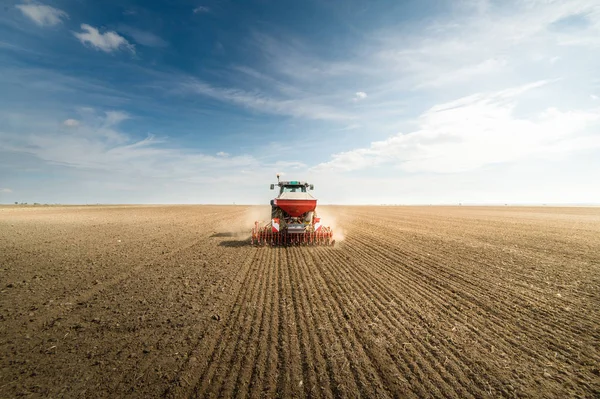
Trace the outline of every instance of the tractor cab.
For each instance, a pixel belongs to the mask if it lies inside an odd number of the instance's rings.
[[[307,186],[305,185],[296,185],[288,184],[290,185],[285,185],[281,186],[280,190],[280,194],[288,192],[294,193],[297,192],[307,192]]]
[[[280,190],[279,195],[286,193],[307,193],[308,190],[313,190],[314,186],[303,181],[279,181],[279,174],[278,177],[278,184],[271,184],[270,187],[271,190],[275,189],[275,186],[278,186]]]

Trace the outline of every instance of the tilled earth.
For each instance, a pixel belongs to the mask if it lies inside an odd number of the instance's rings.
[[[600,208],[450,207],[322,207],[322,220],[333,222],[339,242],[335,247],[256,248],[249,246],[249,233],[254,217],[265,213],[263,207],[225,206],[94,206],[86,207],[0,207],[0,397],[39,396],[64,397],[399,397],[600,397]]]

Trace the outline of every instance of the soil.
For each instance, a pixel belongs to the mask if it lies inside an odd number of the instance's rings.
[[[255,215],[269,214],[269,207],[221,206],[127,206],[34,207],[0,206],[0,397],[304,397],[456,397],[600,397],[600,208],[494,207],[319,207],[324,222],[335,223],[336,247],[250,247],[249,234]]]

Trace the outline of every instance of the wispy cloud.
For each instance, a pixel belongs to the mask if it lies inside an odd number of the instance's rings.
[[[148,47],[159,47],[157,48],[167,47],[169,43],[157,35],[151,32],[139,29],[126,25],[119,26],[118,31],[122,33],[131,37],[135,42]]]
[[[135,53],[135,47],[124,38],[114,31],[108,31],[101,34],[98,29],[86,24],[82,24],[81,28],[83,32],[73,32],[74,36],[84,45],[89,45],[97,49],[108,53],[122,49],[124,49]]]
[[[217,87],[196,79],[188,79],[180,83],[180,87],[187,92],[191,92],[210,97],[218,100],[232,103],[243,106],[250,109],[272,114],[280,114],[311,119],[332,120],[346,120],[353,119],[353,116],[343,111],[334,108],[325,104],[320,104],[313,98],[282,98],[272,97],[270,94],[257,91],[250,92],[239,89]]]
[[[104,172],[115,174],[114,181],[124,181],[136,177],[148,179],[167,179],[171,181],[202,183],[238,179],[242,170],[252,174],[264,174],[265,169],[279,169],[280,165],[261,164],[257,159],[248,155],[234,156],[221,151],[215,155],[206,154],[200,149],[184,149],[167,140],[150,135],[144,138],[135,138],[119,130],[119,124],[127,119],[127,114],[120,111],[111,111],[100,114],[94,111],[88,111],[86,120],[69,129],[55,129],[51,121],[47,121],[43,126],[38,124],[36,130],[24,133],[0,130],[0,150],[15,153],[27,154],[53,165],[59,165],[77,170]]]
[[[194,14],[202,13],[206,13],[210,12],[210,8],[206,6],[198,6],[192,10]]]
[[[40,26],[54,26],[63,22],[63,20],[69,18],[68,14],[64,11],[50,6],[39,4],[21,4],[14,6],[17,8],[26,16]]]
[[[367,93],[360,91],[358,92],[356,92],[354,97],[354,101],[359,101],[364,99],[367,98]]]
[[[581,149],[600,148],[600,137],[591,133],[590,127],[598,127],[600,120],[600,109],[561,111],[552,107],[544,110],[527,119],[516,116],[515,111],[520,96],[548,82],[535,82],[530,84],[493,93],[480,93],[433,107],[419,117],[419,129],[409,133],[400,133],[382,141],[372,142],[369,147],[334,154],[331,161],[318,165],[315,170],[328,170],[351,171],[386,165],[409,172],[427,172],[448,173],[468,171],[490,164],[514,161],[528,157],[550,157],[558,153],[567,153]]]
[[[4,193],[8,194],[13,193],[13,190],[9,188],[0,188],[0,193]]]
[[[66,119],[63,123],[64,126],[72,128],[74,127],[78,127],[80,124],[80,122],[78,120],[74,119]]]
[[[105,126],[109,126],[109,127],[117,125],[123,121],[131,118],[131,117],[128,113],[121,111],[108,111],[106,112],[105,113],[106,117],[105,118]]]

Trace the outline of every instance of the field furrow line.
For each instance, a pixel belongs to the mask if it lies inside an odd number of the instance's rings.
[[[380,258],[373,255],[381,253],[381,248],[373,247],[373,251],[360,251],[361,254],[369,254],[371,259],[370,264],[381,269],[390,278],[389,283],[395,285],[399,289],[417,296],[424,302],[429,304],[431,308],[440,310],[444,309],[454,320],[459,321],[465,309],[472,310],[473,308],[486,310],[485,319],[486,321],[499,324],[503,323],[501,319],[493,320],[488,316],[494,311],[488,304],[475,299],[476,303],[462,303],[465,299],[455,294],[461,290],[449,290],[441,284],[434,284],[436,280],[429,275],[423,274],[421,264],[413,263],[408,257],[401,260],[396,258],[393,262],[386,256]],[[388,265],[392,263],[402,267],[393,267]],[[479,334],[479,329],[471,331],[476,334]],[[360,243],[366,247],[370,247],[368,243]],[[404,281],[410,281],[412,284],[405,284]],[[482,328],[489,327],[487,322]],[[495,337],[494,341],[498,347],[498,344]],[[489,342],[490,347],[494,345]],[[480,311],[476,315],[481,315]]]
[[[493,281],[479,277],[482,274],[488,274],[487,268],[501,270],[507,274],[521,277],[526,276],[518,270],[510,269],[502,265],[498,265],[490,262],[485,262],[479,253],[478,256],[471,255],[472,249],[463,245],[460,250],[461,256],[461,260],[470,261],[481,266],[477,275],[473,275],[473,267],[464,262],[456,264],[455,271],[468,278],[473,278],[477,279],[481,278],[482,282],[488,283]],[[414,245],[413,240],[406,241],[407,232],[395,230],[384,235],[370,230],[361,224],[361,232],[373,235],[377,235],[376,240],[381,243],[387,243],[393,246],[397,246],[399,242],[403,242],[409,246]],[[445,251],[443,247],[435,246],[440,249],[440,252],[431,250],[431,245],[428,255],[431,259],[444,260],[449,256],[456,257],[456,251]],[[522,293],[522,297],[527,297],[532,303],[541,304],[539,303],[549,304],[545,298],[540,298],[533,293],[529,294],[531,290],[529,284],[516,282],[529,290]],[[528,279],[533,282],[546,284],[547,280],[527,274]],[[444,241],[453,245],[460,245],[460,241],[451,240],[447,237],[444,237]],[[548,262],[555,259],[549,256],[546,256]],[[540,256],[540,252],[535,252],[536,258]],[[510,281],[514,284],[514,279],[505,279]],[[586,293],[586,296],[594,296],[590,293]],[[498,277],[496,272],[492,276]],[[469,273],[463,272],[462,269],[468,271]],[[500,289],[506,290],[504,286]],[[495,282],[499,282],[496,277]],[[515,290],[508,290],[511,292]]]
[[[460,256],[461,262],[455,264],[452,270],[445,268],[440,268],[440,264],[444,264],[449,258],[456,257],[456,252],[442,247],[437,247],[437,251],[429,251],[425,257],[422,250],[411,250],[415,245],[406,239],[402,234],[399,239],[395,235],[393,240],[388,237],[380,237],[381,244],[385,242],[392,247],[397,247],[399,251],[405,254],[412,254],[415,259],[418,257],[423,262],[441,272],[449,275],[444,277],[451,277],[450,281],[454,281],[457,277],[466,282],[470,282],[477,281],[481,283],[474,286],[494,286],[495,290],[506,293],[507,295],[514,294],[515,290],[505,286],[505,283],[498,278],[497,273],[488,274],[490,273],[488,269],[504,270],[506,269],[493,264],[494,263],[485,262],[480,258],[470,255],[467,248],[461,247]],[[550,305],[549,301],[542,297],[536,296],[527,292],[521,292],[521,297],[528,300],[532,303]],[[478,274],[473,273],[473,264],[478,265]],[[399,245],[401,242],[408,245]],[[471,267],[467,262],[472,262]],[[529,288],[528,284],[523,286]],[[504,285],[497,285],[502,282]]]
[[[405,313],[395,317],[389,316],[389,310],[382,304],[389,303],[395,295],[384,288],[384,284],[379,284],[378,277],[374,275],[369,276],[369,284],[365,283],[369,274],[367,270],[362,270],[359,274],[356,269],[342,258],[333,258],[333,255],[325,252],[324,256],[329,262],[323,263],[324,267],[330,267],[333,280],[341,273],[347,274],[347,281],[352,281],[353,287],[349,284],[337,286],[340,291],[348,291],[341,297],[352,298],[359,292],[365,300],[361,303],[365,316],[371,315],[371,319],[375,315],[376,320],[386,322],[384,328],[377,328],[376,331],[385,336],[386,341],[384,346],[397,365],[406,364],[412,372],[431,395],[438,396],[458,396],[465,397],[465,395],[458,395],[451,387],[457,385],[455,380],[434,356],[430,354],[431,350],[422,345],[419,338],[412,336],[398,320],[402,318],[406,319],[410,317],[410,313]],[[420,353],[425,355],[427,363],[423,363],[419,356],[402,356],[415,350],[413,346],[417,347]],[[397,345],[398,337],[391,332],[393,331],[402,333],[401,341],[403,345]],[[411,347],[404,345],[407,341],[411,343]],[[395,348],[389,350],[390,345]],[[429,385],[435,382],[435,386]]]
[[[239,381],[242,376],[241,369],[246,361],[254,362],[257,360],[251,355],[255,352],[254,343],[257,346],[260,339],[260,332],[259,327],[265,314],[264,305],[269,281],[267,277],[269,273],[265,273],[265,268],[270,268],[269,261],[270,253],[266,261],[255,270],[258,276],[258,288],[252,292],[255,294],[250,298],[250,302],[242,305],[252,309],[249,313],[247,312],[243,320],[243,323],[238,325],[238,331],[234,348],[232,341],[230,346],[233,347],[229,360],[220,364],[226,368],[220,377],[222,382],[217,382],[217,379],[213,379],[215,390],[219,397],[232,397],[238,381],[242,384],[242,390],[247,390],[248,386],[249,380]],[[210,391],[208,391],[208,396],[212,396]]]
[[[254,315],[259,311],[256,305],[257,299],[264,281],[260,269],[268,257],[268,251],[263,250],[257,266],[251,270],[251,281],[241,288],[243,295],[240,300],[235,302],[238,309],[235,316],[231,320],[227,320],[225,325],[222,330],[221,337],[217,346],[213,352],[210,363],[207,368],[202,374],[194,390],[194,394],[200,397],[213,396],[217,396],[227,378],[231,376],[232,368],[236,362],[237,350],[244,345],[246,336],[249,331],[249,327],[253,322]]]
[[[301,384],[302,376],[300,346],[296,332],[295,319],[295,311],[292,299],[292,286],[290,268],[295,266],[290,261],[288,252],[286,250],[282,256],[280,287],[281,294],[279,306],[280,317],[279,321],[278,362],[277,394],[284,397],[299,396],[303,395],[304,389]]]
[[[259,305],[262,311],[260,315],[260,324],[254,323],[251,328],[252,336],[249,343],[255,342],[254,347],[249,346],[243,356],[241,368],[237,373],[237,379],[236,379],[232,396],[239,397],[246,397],[249,393],[253,385],[260,386],[261,382],[258,375],[259,366],[265,364],[270,328],[270,317],[273,307],[273,303],[272,298],[277,289],[275,275],[276,268],[274,252],[270,250],[268,262],[262,265],[266,283],[261,292],[261,301]],[[227,391],[220,396],[227,396]]]
[[[467,301],[491,313],[496,312],[505,313],[500,309],[492,309],[489,304],[480,298],[489,298],[489,290],[482,290],[480,286],[498,286],[492,281],[482,280],[480,285],[477,281],[470,281],[468,278],[458,277],[446,268],[440,268],[439,264],[424,256],[419,252],[407,250],[406,247],[399,247],[393,251],[381,246],[375,246],[366,241],[361,241],[361,245],[371,248],[373,253],[378,253],[391,263],[403,264],[405,268],[409,267],[414,275],[416,281],[428,281],[447,293],[442,296],[446,298],[450,297],[462,302]],[[520,298],[515,292],[506,290],[504,293],[514,301]],[[495,321],[499,324],[503,323],[502,318]],[[498,289],[494,289],[494,293],[499,293]],[[527,305],[520,305],[522,307],[526,309]],[[546,318],[550,314],[544,314]],[[397,270],[392,267],[393,272]],[[440,262],[444,261],[440,257]]]
[[[458,311],[456,305],[470,307],[466,303],[471,303],[487,312],[487,321],[495,325],[495,329],[503,330],[507,328],[505,320],[510,319],[510,313],[498,307],[492,307],[481,299],[489,297],[489,291],[477,289],[477,283],[466,281],[462,284],[455,282],[456,277],[442,269],[440,273],[445,277],[441,278],[431,273],[431,270],[439,270],[439,266],[435,265],[435,262],[428,261],[415,253],[406,252],[405,248],[398,248],[398,251],[391,251],[385,248],[371,246],[371,247],[387,259],[411,268],[414,275],[415,281],[425,281],[436,282],[436,286],[447,293],[440,294],[440,298],[453,298],[447,303],[454,303],[453,307]],[[559,321],[553,323],[549,321],[552,314],[543,312],[542,319],[532,316],[528,324],[514,327],[516,335],[524,329],[528,332],[537,334],[542,333],[547,342],[551,342],[556,331],[560,331],[567,335],[572,335],[572,327],[564,328]],[[521,350],[528,352],[534,357],[539,355],[529,351],[527,345],[523,345],[511,339],[511,344],[519,346]],[[522,309],[528,309],[528,304],[514,304]],[[512,293],[511,298],[513,302],[518,300],[519,296]],[[370,246],[368,242],[362,242],[362,246]],[[476,291],[469,294],[469,288]],[[418,258],[422,258],[421,264]],[[555,349],[565,350],[557,347]],[[422,266],[432,266],[430,268]],[[397,272],[394,268],[390,269]],[[469,302],[464,303],[465,299]]]
[[[529,336],[522,331],[517,330],[512,334],[507,334],[506,330],[502,331],[502,324],[488,323],[486,321],[489,317],[489,313],[481,314],[481,321],[477,321],[477,317],[472,317],[464,326],[468,328],[472,335],[477,339],[471,343],[471,346],[480,347],[479,351],[483,353],[489,352],[494,349],[503,351],[511,357],[509,358],[514,358],[525,353],[529,356],[532,362],[539,364],[543,362],[546,364],[553,364],[552,357],[556,354],[550,351],[546,354],[534,352],[528,347],[528,341],[520,342],[512,338],[512,336],[524,338]],[[460,301],[460,297],[449,293],[447,297],[453,299],[445,301],[443,296],[437,296],[425,285],[418,283],[427,280],[417,275],[409,277],[408,280],[414,283],[418,289],[414,290],[414,287],[402,284],[403,278],[397,276],[398,270],[394,270],[389,276],[393,276],[389,283],[399,285],[399,289],[407,290],[417,296],[421,297],[420,303],[428,303],[430,299],[435,299],[437,303],[433,304],[440,309],[445,309],[450,312],[450,317],[457,321],[461,320],[461,314],[460,310],[454,307],[447,307],[446,303],[454,301]],[[369,262],[375,267],[380,267],[384,270],[389,270],[384,259],[379,262],[375,261]],[[498,371],[490,370],[489,375],[495,375]],[[429,291],[430,294],[424,296],[420,293]],[[535,337],[535,330],[532,335]],[[432,326],[437,329],[437,325]],[[484,342],[484,346],[479,345]],[[571,353],[570,357],[575,356]],[[518,327],[526,327],[522,325]],[[411,272],[407,269],[405,271]]]
[[[259,397],[270,397],[275,395],[277,384],[279,357],[278,342],[279,344],[279,324],[280,316],[279,311],[280,295],[281,295],[279,282],[281,281],[281,255],[279,251],[271,251],[273,271],[273,291],[270,297],[270,305],[271,311],[269,315],[269,327],[265,357],[264,362],[256,364],[254,373],[257,377],[256,382],[251,384],[251,391],[250,396],[254,398]]]
[[[414,308],[407,306],[397,293],[391,290],[378,274],[368,268],[364,268],[351,260],[345,262],[342,258],[338,263],[338,267],[349,275],[349,279],[355,283],[358,289],[362,291],[366,298],[377,298],[367,303],[374,305],[376,309],[369,309],[367,313],[383,317],[388,321],[389,330],[402,332],[401,347],[397,346],[396,350],[389,352],[394,357],[396,353],[414,352],[416,347],[419,353],[424,354],[428,362],[433,365],[439,377],[449,386],[462,386],[457,383],[456,378],[462,378],[463,383],[472,382],[463,373],[460,367],[464,366],[455,356],[450,355],[449,359],[453,360],[448,366],[442,365],[436,356],[437,350],[426,341],[423,345],[421,337],[417,335],[401,321],[410,320],[419,315]],[[393,335],[387,337],[390,343],[394,343],[399,340]],[[459,397],[468,397],[467,392],[459,392]],[[419,367],[427,367],[420,363]],[[382,333],[388,333],[385,329]],[[421,356],[415,356],[416,360]],[[394,306],[390,307],[393,302]]]
[[[178,397],[189,397],[195,389],[205,370],[211,365],[215,358],[219,343],[221,343],[225,335],[226,327],[219,327],[219,325],[209,325],[206,331],[199,336],[197,343],[193,349],[187,353],[187,361],[178,371],[171,385],[166,391],[164,396],[173,398]],[[226,318],[227,328],[230,328],[234,318],[239,314],[241,308],[237,306],[245,295],[249,284],[256,275],[252,270],[252,265],[263,258],[261,256],[252,251],[248,256],[239,270],[237,275],[243,275],[237,288],[237,294],[234,300],[229,304],[230,308]]]
[[[324,357],[321,348],[325,348],[325,344],[317,331],[317,320],[309,307],[310,299],[307,301],[306,297],[314,294],[306,280],[298,272],[298,259],[295,252],[291,248],[284,251],[291,252],[296,267],[291,268],[291,275],[294,280],[293,291],[294,306],[297,310],[295,314],[299,316],[295,323],[299,328],[299,334],[301,347],[303,378],[304,396],[333,397],[329,378],[323,377],[332,375],[331,368]]]
[[[235,396],[243,396],[255,389],[256,394],[251,396],[257,397],[261,391],[267,388],[270,384],[267,373],[270,353],[276,351],[274,344],[276,340],[277,328],[276,317],[277,313],[278,291],[278,255],[276,251],[269,251],[269,260],[262,267],[268,268],[268,272],[266,276],[268,283],[264,290],[264,298],[263,305],[264,311],[260,326],[257,331],[257,342],[254,357],[248,355],[246,361],[245,372],[239,374],[247,380],[245,388],[238,383]]]
[[[295,271],[297,278],[304,290],[303,300],[309,317],[309,328],[316,332],[316,339],[319,343],[315,349],[322,348],[322,354],[318,350],[321,363],[325,364],[328,380],[320,383],[326,383],[329,388],[327,392],[335,397],[343,396],[353,391],[364,395],[367,387],[366,379],[361,376],[355,365],[356,361],[355,357],[361,355],[351,348],[352,344],[345,342],[343,330],[339,325],[340,315],[330,300],[330,294],[326,289],[316,267],[306,262],[305,248],[294,248],[292,252],[295,259]],[[354,378],[354,384],[350,387],[346,385]],[[376,374],[372,372],[371,377],[377,378]],[[320,374],[320,378],[324,378],[326,374]],[[368,369],[363,371],[368,373]],[[348,338],[352,341],[352,337]]]
[[[302,277],[313,294],[306,297],[307,303],[315,308],[312,313],[314,320],[329,319],[329,323],[340,341],[345,357],[342,364],[342,369],[347,365],[352,375],[347,378],[353,377],[358,389],[356,393],[363,397],[388,397],[389,394],[377,370],[376,363],[372,363],[361,343],[349,328],[349,324],[344,316],[346,309],[343,308],[331,298],[331,293],[327,288],[326,282],[312,256],[306,252],[310,250],[301,248],[297,252],[298,265]],[[323,328],[319,328],[319,332],[327,337],[327,332]],[[332,382],[335,377],[331,376]]]
[[[306,252],[304,259],[311,268],[317,271],[314,275],[320,277],[321,296],[327,303],[328,314],[332,325],[338,335],[351,341],[343,347],[347,357],[353,361],[349,364],[358,377],[357,382],[365,392],[365,396],[376,396],[411,397],[406,391],[409,382],[404,377],[408,371],[408,367],[398,370],[393,364],[391,356],[377,344],[372,336],[372,331],[361,324],[357,324],[352,321],[351,310],[361,305],[352,305],[362,303],[368,299],[360,297],[356,299],[356,293],[352,293],[351,297],[355,299],[350,305],[337,295],[336,287],[348,285],[344,282],[339,280],[337,275],[328,276],[328,270],[323,269],[321,258],[317,255],[317,251]],[[368,320],[368,313],[362,312],[363,318]],[[421,394],[426,395],[423,387]],[[355,310],[358,315],[360,311]]]

